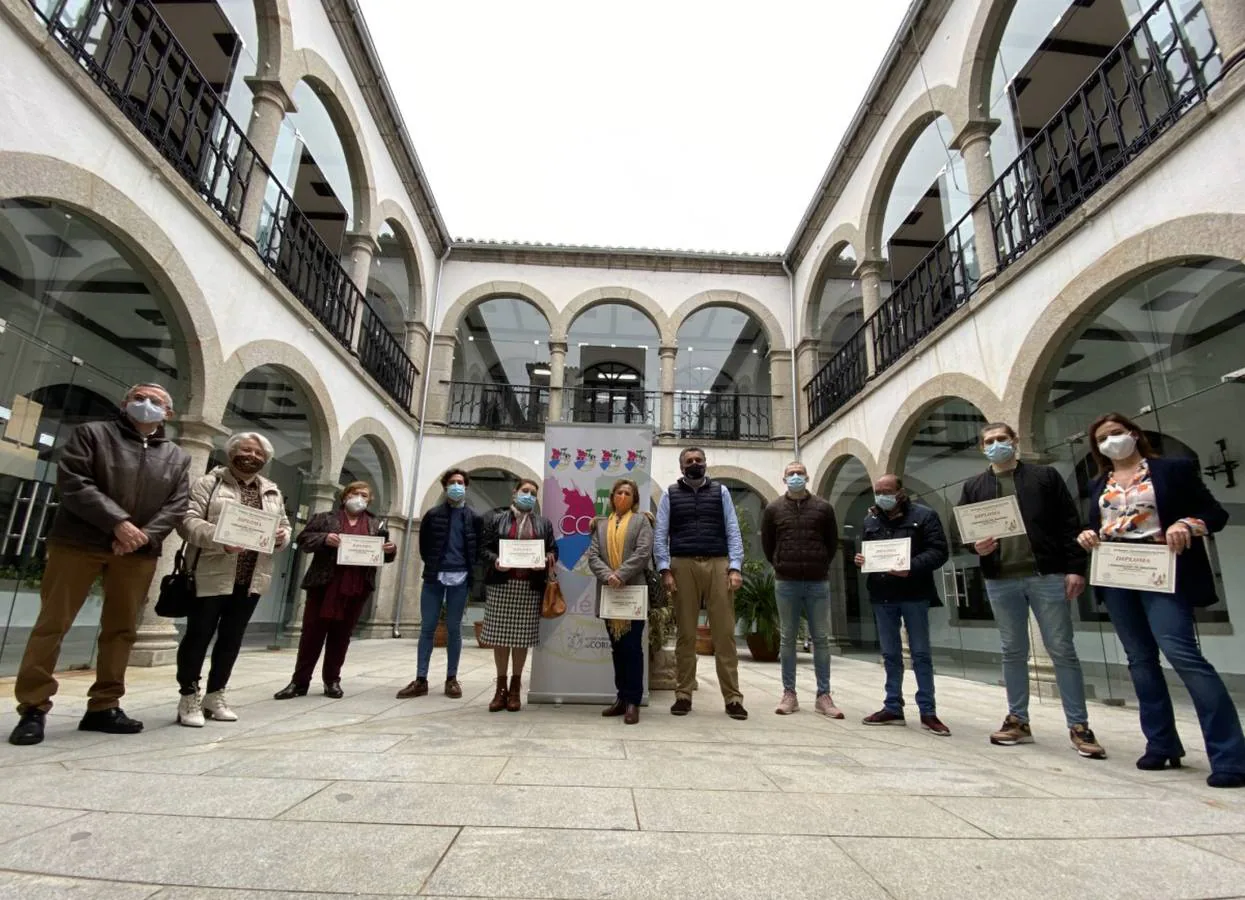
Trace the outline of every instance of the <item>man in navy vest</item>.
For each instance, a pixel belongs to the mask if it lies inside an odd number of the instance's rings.
[[[661,497],[656,520],[654,556],[667,592],[672,595],[677,627],[676,659],[677,665],[676,700],[670,712],[681,717],[692,711],[691,695],[696,676],[695,636],[700,606],[707,608],[717,673],[728,716],[740,720],[748,718],[739,689],[733,594],[742,585],[743,541],[734,506],[728,488],[706,477],[706,455],[700,448],[686,448],[680,455],[680,468],[684,476]]]

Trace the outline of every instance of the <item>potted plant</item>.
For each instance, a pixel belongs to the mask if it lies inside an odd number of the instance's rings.
[[[659,598],[651,602],[648,615],[649,663],[649,686],[651,690],[674,690],[677,684],[674,654],[672,650],[667,649],[667,645],[675,636],[676,628],[673,609],[662,591],[658,590],[655,595]]]
[[[780,630],[774,573],[765,564],[758,561],[748,561],[744,563],[743,584],[734,596],[734,609],[737,622],[743,626],[745,637],[753,659],[759,662],[773,662],[778,660]]]

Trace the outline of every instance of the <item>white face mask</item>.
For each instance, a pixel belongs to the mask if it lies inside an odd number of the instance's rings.
[[[355,495],[347,499],[344,504],[346,509],[351,513],[356,515],[367,509],[368,505],[368,499]]]
[[[1100,441],[1098,446],[1103,455],[1110,459],[1118,461],[1125,459],[1132,455],[1136,447],[1137,440],[1130,434],[1118,434],[1108,436]]]

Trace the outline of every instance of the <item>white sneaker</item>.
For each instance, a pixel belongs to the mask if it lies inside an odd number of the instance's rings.
[[[202,700],[197,690],[195,694],[180,695],[178,707],[177,720],[178,724],[188,727],[194,727],[199,728],[204,727],[205,723]]]
[[[221,690],[208,693],[203,697],[202,706],[203,712],[206,717],[215,720],[225,722],[232,722],[237,721],[238,717],[227,704],[225,698],[225,691]]]

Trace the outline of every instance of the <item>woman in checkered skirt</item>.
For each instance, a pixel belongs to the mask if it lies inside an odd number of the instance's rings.
[[[486,603],[481,642],[493,648],[497,677],[496,693],[489,705],[490,713],[502,710],[517,711],[521,708],[521,681],[528,650],[538,644],[540,611],[543,596],[549,573],[558,559],[552,524],[536,511],[538,483],[525,479],[517,484],[510,507],[491,519],[485,526],[480,554],[486,573]],[[543,540],[546,552],[545,567],[540,569],[510,569],[502,566],[498,557],[501,540]],[[514,664],[507,685],[507,673],[512,659]]]

